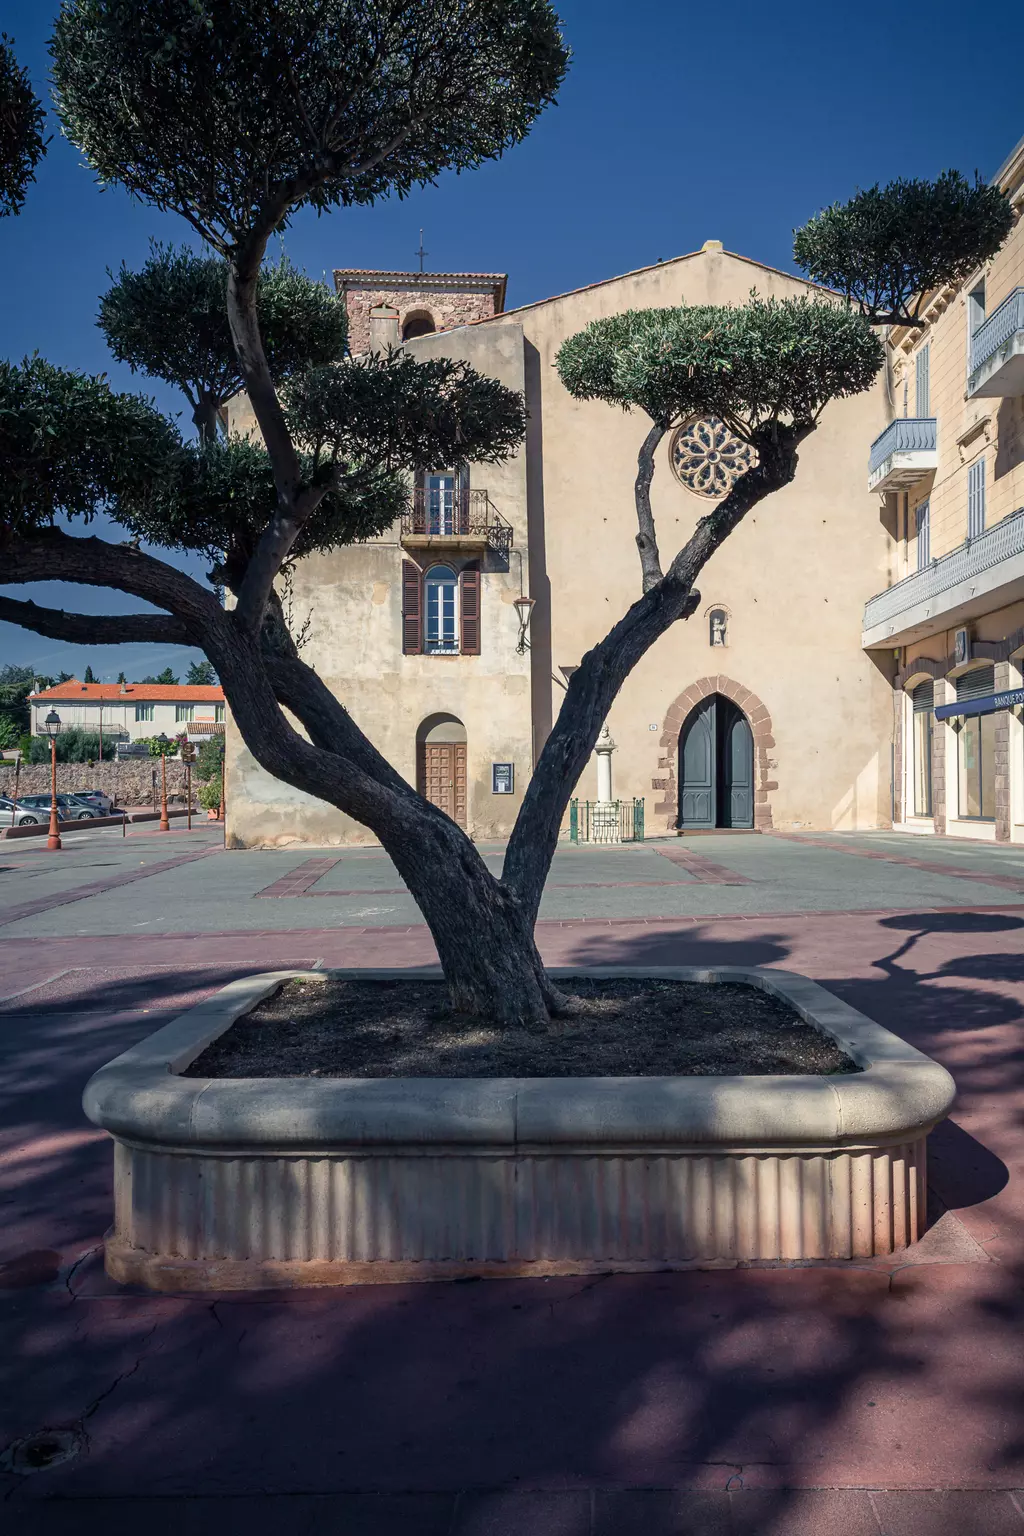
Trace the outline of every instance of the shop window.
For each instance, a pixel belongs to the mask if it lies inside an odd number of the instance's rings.
[[[933,813],[932,802],[932,756],[934,684],[930,681],[918,685],[912,692],[912,770],[914,815],[918,817],[931,817]]]

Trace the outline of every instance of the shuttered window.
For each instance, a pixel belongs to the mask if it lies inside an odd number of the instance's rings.
[[[959,724],[957,739],[958,785],[958,816],[965,819],[991,821],[995,814],[995,738],[997,714],[991,713],[980,716],[966,716]],[[993,665],[973,668],[956,679],[957,702],[989,696],[995,691]]]
[[[921,570],[930,564],[930,502],[926,501],[916,508],[916,535],[917,569]]]
[[[912,786],[914,814],[919,817],[930,817],[932,813],[932,714],[934,699],[934,682],[926,681],[914,688],[911,695],[913,712],[912,741]]]
[[[419,568],[414,562],[406,560],[403,562],[402,579],[402,588],[403,654],[419,654],[422,649],[422,574]]]
[[[427,571],[424,583],[424,650],[431,654],[457,655],[460,649],[459,642],[458,597],[459,581],[454,570],[446,566],[436,566]]]
[[[930,418],[930,347],[927,343],[917,352],[915,367],[916,393],[916,417],[921,418]]]
[[[970,466],[968,480],[968,536],[973,537],[981,534],[985,527],[985,460],[984,456]]]
[[[461,596],[461,652],[466,655],[480,655],[481,647],[480,601],[481,592],[480,571],[474,567],[468,567],[462,571],[460,580]]]
[[[956,696],[958,702],[984,697],[994,694],[994,666],[982,666],[963,673],[956,680]]]

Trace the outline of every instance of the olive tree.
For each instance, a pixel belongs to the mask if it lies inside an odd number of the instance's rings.
[[[198,254],[190,249],[154,244],[151,256],[137,273],[124,265],[100,303],[98,323],[115,358],[139,372],[177,386],[187,398],[201,443],[215,443],[222,434],[221,410],[245,385],[228,321],[226,299],[229,270],[225,258]],[[256,305],[261,337],[271,374],[279,387],[300,371],[341,360],[346,350],[347,320],[344,303],[322,283],[312,281],[283,258],[276,265],[264,266],[257,276]]]
[[[958,285],[1001,247],[1013,224],[1012,204],[999,188],[971,180],[951,169],[933,181],[900,179],[859,192],[848,202],[827,207],[794,234],[795,262],[815,281],[837,290],[873,324],[917,327],[924,324],[919,312],[929,293],[946,285]]]
[[[694,584],[703,566],[754,505],[791,482],[799,449],[830,401],[866,388],[882,363],[882,348],[861,315],[834,299],[659,310],[601,320],[564,344],[557,367],[570,392],[644,417],[635,492],[641,592],[576,671],[524,798],[500,879],[491,874],[466,834],[404,781],[302,657],[283,620],[277,582],[289,561],[347,538],[353,520],[331,506],[352,489],[352,476],[388,476],[429,461],[441,443],[466,460],[505,457],[524,434],[523,400],[454,363],[417,364],[405,355],[308,368],[278,380],[260,329],[259,286],[268,241],[298,209],[362,204],[498,157],[522,137],[559,88],[568,56],[547,0],[274,0],[64,0],[56,26],[52,58],[61,123],[101,178],[184,218],[226,265],[226,312],[238,367],[265,445],[265,455],[229,463],[168,439],[169,426],[118,396],[89,409],[122,414],[136,446],[120,459],[93,448],[93,467],[57,463],[61,443],[83,429],[59,414],[70,384],[53,377],[53,443],[38,441],[41,469],[31,464],[32,404],[48,380],[11,376],[7,386],[27,424],[9,430],[21,470],[21,521],[0,512],[5,581],[55,578],[118,589],[153,603],[160,613],[96,620],[0,599],[0,616],[62,638],[87,625],[88,640],[158,638],[200,646],[218,672],[243,742],[269,774],[342,809],[377,835],[425,915],[456,1006],[506,1024],[542,1025],[561,1004],[535,948],[533,928],[566,804],[616,693],[644,653],[700,603]],[[657,444],[677,421],[716,414],[753,447],[752,463],[678,551],[662,559],[649,496]],[[138,545],[140,540],[217,551],[235,605],[226,611],[210,590]],[[138,537],[125,545],[72,536],[52,525],[54,511],[89,516],[89,494]]]
[[[18,64],[12,40],[4,33],[0,33],[0,217],[17,215],[21,211],[28,186],[34,179],[36,169],[45,152],[44,132],[45,112],[32,87],[27,70]]]

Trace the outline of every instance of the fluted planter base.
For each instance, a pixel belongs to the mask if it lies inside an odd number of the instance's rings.
[[[220,1290],[671,1269],[750,1261],[851,1259],[891,1253],[916,1241],[924,1228],[926,1132],[949,1111],[955,1088],[944,1069],[807,979],[768,969],[610,968],[557,975],[647,975],[684,981],[742,982],[771,991],[839,1042],[863,1070],[842,1076],[507,1079],[200,1079],[178,1075],[207,1045],[285,979],[285,972],[233,984],[101,1070],[86,1089],[86,1112],[115,1138],[115,1217],[105,1259],[112,1278],[161,1290]]]

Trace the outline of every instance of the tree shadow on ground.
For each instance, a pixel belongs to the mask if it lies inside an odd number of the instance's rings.
[[[10,1382],[0,1443],[46,1426],[81,1426],[86,1448],[74,1462],[14,1485],[12,1508],[34,1498],[383,1490],[765,1487],[756,1527],[761,1536],[786,1536],[801,1486],[1021,1486],[1024,1466],[1020,1431],[1024,1276],[1009,1264],[934,1265],[900,1272],[833,1266],[365,1288],[317,1294],[162,1297],[119,1291],[94,1275],[91,1296],[74,1285],[18,1290],[0,1316]],[[970,1102],[1018,1105],[1024,1081],[1019,1009],[1007,995],[984,994],[946,969],[916,975],[883,955],[888,971],[824,983],[873,1018],[951,1061]],[[158,1017],[85,1026],[69,1012],[5,1032],[11,1089],[21,1081],[20,1120],[42,1123],[47,1104],[53,1132],[81,1127],[75,1101],[92,1067],[163,1021]],[[959,1127],[939,1133],[944,1200],[962,1207],[1000,1196],[1007,1186],[1000,1158]],[[782,933],[729,943],[695,932],[671,948],[675,964],[785,963],[790,949]],[[82,1199],[80,1154],[71,1150],[39,1162],[38,1179],[10,1190],[11,1209],[24,1198],[74,1205]],[[668,963],[665,934],[588,936],[578,963]],[[558,1536],[590,1536],[590,1516],[572,1505],[557,1526]],[[154,999],[168,988],[166,970],[150,982]],[[141,1001],[137,977],[117,995]]]

